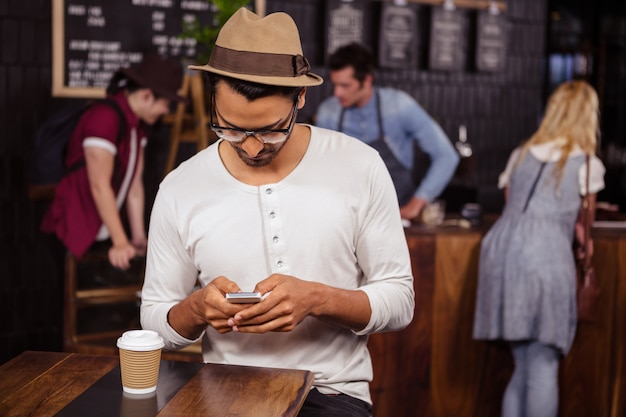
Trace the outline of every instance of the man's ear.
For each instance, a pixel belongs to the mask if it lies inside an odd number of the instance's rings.
[[[306,100],[306,87],[303,87],[298,97],[298,102],[297,106],[298,110],[302,109],[304,107]]]
[[[364,79],[362,84],[363,84],[364,87],[371,87],[373,84],[373,75],[371,74],[367,74]]]

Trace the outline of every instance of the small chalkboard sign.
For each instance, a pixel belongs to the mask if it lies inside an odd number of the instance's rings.
[[[504,70],[506,59],[507,31],[506,20],[501,13],[496,14],[486,11],[482,11],[478,13],[477,28],[476,67],[480,71],[486,71],[495,72]]]
[[[196,53],[196,39],[181,39],[183,22],[195,19],[202,25],[212,24],[212,12],[210,3],[202,0],[134,0],[118,1],[96,0],[53,0],[53,96],[90,98],[103,96],[105,87],[113,74],[118,68],[141,62],[145,53],[157,53],[171,57],[187,58],[193,62]]]
[[[390,68],[417,68],[417,42],[418,38],[417,29],[417,13],[414,5],[395,5],[391,3],[384,3],[381,16],[379,46],[379,66]]]
[[[327,0],[326,29],[326,47],[325,56],[326,58],[340,47],[353,42],[364,43],[364,31],[365,1]]]
[[[438,7],[432,9],[429,51],[429,65],[432,70],[459,70],[463,69],[465,62],[465,50],[463,42],[463,20],[461,14],[456,10],[450,10]]]

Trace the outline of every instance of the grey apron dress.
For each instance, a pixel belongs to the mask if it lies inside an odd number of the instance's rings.
[[[536,340],[544,344],[554,346],[565,355],[570,350],[577,326],[576,307],[576,273],[572,247],[574,235],[574,228],[581,202],[579,187],[578,172],[585,160],[584,155],[570,157],[565,165],[562,179],[558,189],[553,171],[556,162],[543,163],[528,152],[523,161],[513,171],[509,185],[509,198],[501,216],[482,240],[479,264],[479,276],[473,334],[475,339],[486,340],[525,341]]]

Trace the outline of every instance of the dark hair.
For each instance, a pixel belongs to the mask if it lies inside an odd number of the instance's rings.
[[[126,77],[120,71],[116,71],[111,78],[106,88],[106,95],[113,95],[126,87],[128,81]]]
[[[329,56],[328,65],[331,71],[341,70],[348,67],[354,67],[354,76],[361,84],[365,79],[367,75],[373,75],[374,69],[374,62],[373,55],[369,49],[358,43],[351,43],[337,49],[334,53]]]
[[[206,73],[211,94],[215,94],[216,88],[220,81],[225,83],[236,92],[244,97],[249,101],[253,101],[257,99],[276,95],[288,98],[294,102],[296,101],[303,87],[293,87],[275,86],[256,83],[237,79],[213,73]]]

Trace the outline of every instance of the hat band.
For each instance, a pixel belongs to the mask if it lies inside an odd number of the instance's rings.
[[[309,74],[311,67],[307,59],[301,55],[292,55],[254,52],[250,51],[239,51],[214,45],[214,47],[209,61],[209,65],[219,70],[241,74],[260,76],[292,77]]]

